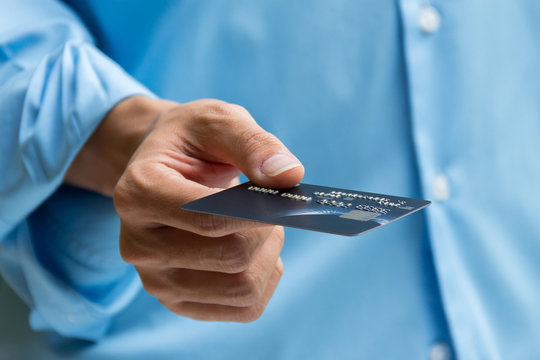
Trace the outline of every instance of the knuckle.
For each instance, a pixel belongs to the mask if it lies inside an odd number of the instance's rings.
[[[211,99],[206,102],[204,109],[205,113],[210,117],[215,116],[222,118],[234,118],[238,116],[244,116],[249,114],[246,109],[239,105],[235,104],[228,103],[220,100],[215,99]]]
[[[252,255],[250,247],[248,245],[248,241],[246,237],[239,233],[237,233],[223,240],[221,246],[219,247],[218,264],[220,270],[231,273],[240,273],[247,270],[252,260]]]
[[[281,147],[279,140],[273,135],[265,131],[257,126],[244,129],[240,137],[246,141],[244,145],[247,153],[256,153],[262,150],[268,151],[272,148]]]
[[[275,271],[277,274],[279,278],[281,278],[284,272],[284,266],[282,262],[280,261],[279,260],[275,267]]]
[[[237,117],[245,119],[250,119],[251,121],[251,115],[248,110],[243,107],[243,106],[236,104],[229,103],[227,109],[228,112],[229,110],[229,114],[235,116],[233,117]]]
[[[178,315],[196,320],[203,321],[207,321],[211,320],[216,321],[221,321],[226,319],[220,319],[219,313],[214,312],[210,309],[201,309],[197,310],[197,304],[189,302],[179,301],[172,301],[168,302],[160,301],[163,305],[167,307],[170,311]]]
[[[191,318],[195,317],[189,312],[187,310],[184,302],[180,301],[176,301],[172,302],[164,301],[160,299],[161,304],[165,306],[167,308],[172,312],[178,315],[187,317]]]
[[[139,247],[133,246],[124,241],[120,241],[120,247],[119,245],[120,254],[123,260],[127,263],[134,265],[146,265],[151,263],[151,258],[149,254],[145,251],[144,251]]]
[[[253,322],[260,318],[264,311],[265,307],[261,304],[257,304],[250,307],[242,310],[239,314],[238,322],[246,323]]]
[[[248,111],[240,105],[228,103],[223,101],[212,99],[206,99],[198,102],[197,106],[192,113],[194,115],[192,119],[194,128],[203,131],[207,134],[219,134],[227,127],[244,121],[254,122]]]
[[[121,240],[119,244],[119,250],[121,257],[126,263],[133,264],[133,265],[138,264],[141,258],[142,258],[140,254],[136,251],[132,250],[134,249],[125,243],[127,242]]]
[[[130,264],[141,266],[153,266],[155,262],[155,255],[153,250],[146,245],[141,240],[134,237],[126,230],[126,226],[122,224],[119,239],[119,252],[121,256],[124,261]]]
[[[156,298],[161,299],[163,298],[164,289],[156,284],[152,282],[148,282],[143,280],[142,284],[146,292]]]
[[[142,165],[136,162],[130,164],[115,187],[113,195],[113,199],[116,210],[121,218],[130,216],[135,211],[138,209],[138,205],[141,201],[140,197],[147,193],[153,189],[147,175],[148,169]]]
[[[138,194],[144,194],[149,191],[153,191],[154,187],[151,180],[154,170],[147,166],[145,162],[141,161],[136,161],[130,164],[126,170],[126,184],[131,193]]]
[[[164,284],[160,282],[144,276],[141,276],[141,281],[144,288],[147,293],[158,299],[163,301],[167,301],[170,297],[170,291],[169,287]]]
[[[118,214],[122,217],[131,206],[131,198],[129,195],[130,190],[128,186],[124,177],[122,177],[115,186],[113,194],[113,200],[115,208]]]
[[[146,255],[141,252],[139,248],[133,246],[131,242],[123,232],[121,229],[119,241],[119,251],[121,256],[124,261],[130,264],[138,264],[142,262],[145,257],[146,259]]]
[[[254,274],[246,271],[236,275],[237,279],[237,282],[235,286],[233,298],[236,306],[240,306],[244,307],[251,306],[255,304],[261,299],[264,290],[261,282],[259,278]]]

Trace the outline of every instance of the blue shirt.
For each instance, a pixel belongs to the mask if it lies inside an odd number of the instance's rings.
[[[20,353],[41,358],[120,359],[266,358],[271,359],[427,359],[435,344],[446,344],[459,359],[532,359],[540,350],[540,220],[535,209],[540,193],[540,116],[540,22],[539,1],[438,0],[320,1],[303,2],[277,1],[103,1],[1,0],[0,9],[0,269],[7,282],[32,309],[31,324],[35,330],[48,330],[47,342],[16,348]],[[170,313],[142,290],[134,269],[121,261],[117,246],[119,222],[110,199],[60,184],[68,165],[105,113],[121,99],[138,93],[184,102],[208,96],[244,105],[264,128],[278,136],[304,164],[308,183],[433,199],[428,210],[354,239],[288,229],[282,255],[286,271],[262,318],[250,324],[196,322]]]

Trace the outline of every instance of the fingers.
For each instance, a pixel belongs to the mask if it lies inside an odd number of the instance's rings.
[[[301,180],[304,170],[301,164],[277,138],[261,129],[251,117],[248,112],[239,106],[213,100],[205,100],[178,106],[174,111],[167,112],[139,148],[116,186],[114,193],[115,207],[124,222],[149,226],[166,225],[203,235],[216,237],[254,227],[253,223],[244,221],[184,211],[179,209],[181,205],[216,192],[220,188],[210,188],[206,185],[228,184],[237,174],[236,167],[261,186],[280,187],[293,186]]]
[[[280,231],[274,231],[261,248],[253,260],[245,270],[235,274],[185,269],[168,269],[156,271],[142,267],[137,267],[146,290],[162,301],[170,303],[182,301],[242,307],[251,306],[259,302],[263,295],[278,260],[283,243],[283,238]]]
[[[158,162],[133,161],[126,170],[117,185],[114,192],[114,199],[115,207],[124,224],[131,226],[137,229],[166,226],[184,230],[209,237],[218,237],[244,230],[254,228],[261,225],[253,222],[237,219],[191,212],[180,209],[181,205],[222,190],[217,188],[210,188],[192,181],[188,181],[178,172]]]
[[[185,122],[187,126],[182,127],[182,135],[191,146],[192,151],[205,158],[233,165],[242,171],[246,176],[259,185],[280,188],[291,187],[300,182],[304,174],[304,168],[298,159],[273,135],[263,130],[245,109],[240,106],[215,100],[199,100],[185,105],[185,112],[179,116],[183,118],[186,112],[193,115]]]
[[[243,322],[252,321],[260,316],[274,292],[283,272],[283,265],[279,257],[283,244],[283,229],[279,227],[272,227],[269,235],[246,268],[238,273],[227,273],[212,271],[204,271],[182,268],[161,268],[157,269],[151,265],[136,266],[146,291],[157,298],[164,305],[172,311],[178,314],[200,320],[227,321],[236,321]],[[226,242],[225,238],[212,239],[217,242]],[[155,257],[160,259],[160,252]]]
[[[304,173],[302,165],[276,137],[260,128],[245,109],[239,106],[213,100],[205,100],[178,106],[162,114],[149,134],[134,154],[114,190],[114,203],[121,220],[120,249],[123,259],[135,265],[147,291],[176,313],[202,320],[252,321],[260,315],[274,292],[283,270],[279,256],[283,243],[283,229],[243,220],[190,212],[179,209],[183,204],[214,193],[237,182],[238,169],[255,182],[263,186],[280,188],[293,186],[300,181]]]
[[[222,321],[251,322],[257,320],[263,312],[276,289],[283,272],[283,265],[280,258],[273,271],[269,281],[260,300],[251,306],[241,307],[222,305],[200,303],[196,302],[186,302],[182,301],[174,303],[164,303],[170,310],[180,315],[203,321]]]
[[[208,237],[189,232],[168,227],[147,230],[143,230],[122,225],[120,235],[120,251],[125,261],[142,268],[151,268],[163,270],[173,268],[200,270],[209,272],[238,273],[247,270],[261,247],[271,235],[283,237],[281,227],[263,226],[215,238]]]

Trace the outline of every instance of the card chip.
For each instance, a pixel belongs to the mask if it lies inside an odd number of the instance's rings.
[[[340,218],[342,218],[360,221],[368,221],[373,219],[379,216],[380,214],[368,211],[360,210],[353,210],[340,216]]]

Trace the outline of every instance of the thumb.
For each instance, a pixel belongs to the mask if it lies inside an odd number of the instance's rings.
[[[237,105],[233,105],[235,114],[229,117],[236,118],[226,126],[220,126],[219,134],[215,134],[214,140],[217,147],[214,151],[224,157],[225,161],[237,167],[252,181],[261,186],[279,188],[291,187],[300,182],[304,175],[304,168],[301,163],[287,148],[284,144],[273,135],[260,127],[246,110]]]
[[[267,187],[280,188],[285,188],[293,186],[300,182],[304,175],[304,168],[300,161],[273,135],[261,129],[258,135],[245,140],[245,145],[242,150],[243,154],[236,161],[240,170],[251,180],[256,184]]]

